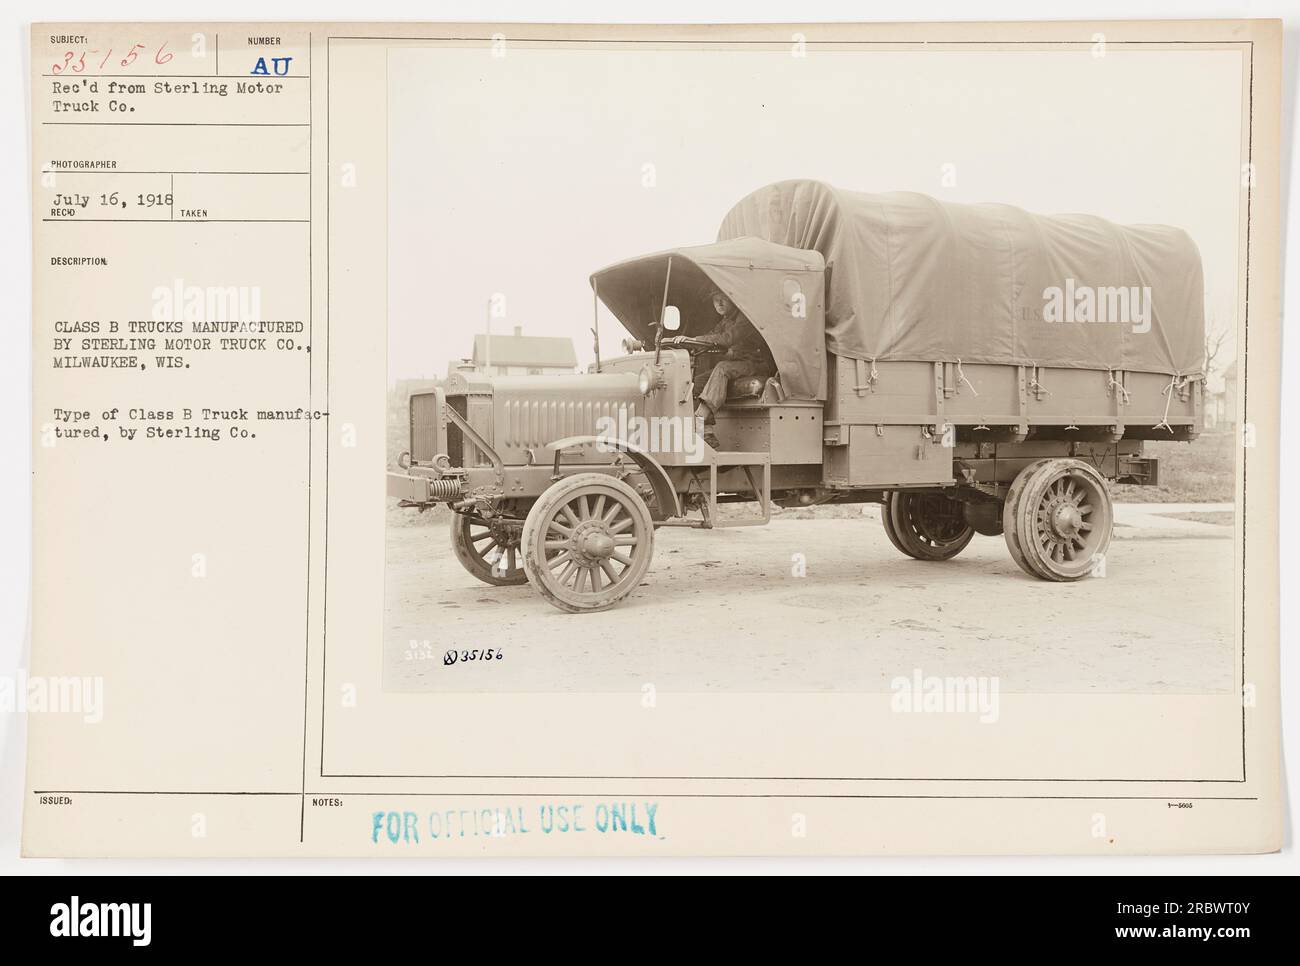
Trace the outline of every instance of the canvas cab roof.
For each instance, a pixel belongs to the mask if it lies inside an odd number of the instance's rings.
[[[722,291],[752,323],[766,341],[776,363],[784,395],[797,399],[819,399],[825,396],[825,352],[823,310],[823,257],[816,251],[799,249],[752,237],[741,237],[711,244],[665,250],[616,263],[594,273],[589,279],[598,297],[633,336],[649,345],[664,302],[680,310],[683,335],[702,335],[719,321],[711,302],[713,291]]]

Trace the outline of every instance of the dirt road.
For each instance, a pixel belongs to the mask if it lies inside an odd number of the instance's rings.
[[[391,527],[388,532],[385,688],[406,691],[629,691],[650,683],[665,691],[888,691],[891,679],[921,669],[926,675],[999,676],[1002,691],[1071,692],[1198,692],[1231,690],[1233,683],[1233,528],[1154,516],[1148,509],[1117,506],[1117,525],[1104,576],[1067,585],[1029,579],[1011,561],[1002,538],[977,537],[958,558],[937,564],[904,558],[888,543],[873,505],[860,518],[775,521],[767,527],[696,532],[665,528],[656,534],[655,558],[645,583],[619,607],[598,614],[568,615],[553,608],[527,586],[498,588],[479,583],[455,562],[445,526]],[[444,666],[443,653],[452,649],[499,648],[503,658]],[[793,575],[802,554],[807,576]]]

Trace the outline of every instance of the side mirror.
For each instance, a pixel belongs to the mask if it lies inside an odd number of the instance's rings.
[[[661,326],[665,331],[674,332],[680,329],[681,324],[679,308],[673,305],[666,305],[663,310],[663,315],[661,321]]]

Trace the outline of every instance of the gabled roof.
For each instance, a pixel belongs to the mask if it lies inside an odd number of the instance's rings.
[[[500,335],[493,334],[491,343],[490,364],[495,366],[558,367],[577,368],[577,358],[571,339],[559,337]],[[488,363],[487,344],[487,334],[475,335],[473,349],[473,363],[481,366]]]

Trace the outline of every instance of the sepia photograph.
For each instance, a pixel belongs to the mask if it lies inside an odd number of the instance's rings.
[[[1245,239],[1242,58],[1238,52],[1082,43],[1063,50],[821,47],[796,37],[787,45],[556,49],[504,42],[496,59],[479,50],[389,51],[385,687],[395,690],[618,691],[648,679],[678,691],[884,691],[917,668],[942,678],[994,678],[1013,691],[1207,693],[1234,690],[1234,532],[1240,385],[1238,264]],[[425,189],[449,181],[463,186],[449,195]]]

